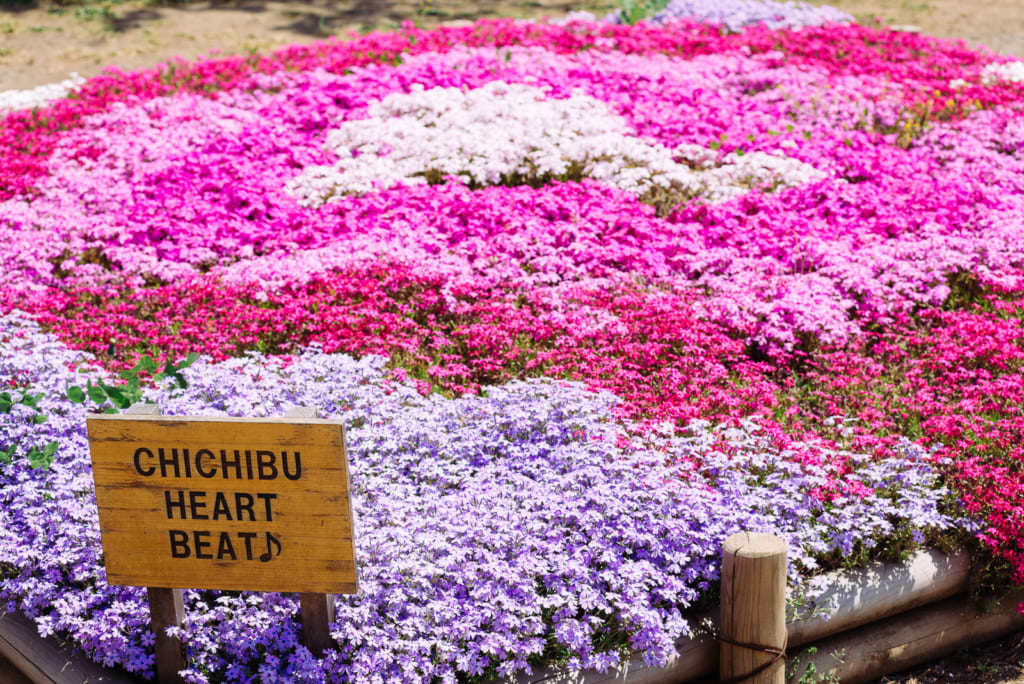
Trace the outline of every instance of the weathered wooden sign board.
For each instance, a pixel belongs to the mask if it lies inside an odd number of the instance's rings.
[[[108,583],[151,587],[325,593],[356,593],[357,580],[343,429],[340,421],[303,418],[244,419],[147,415],[96,415],[87,421]]]

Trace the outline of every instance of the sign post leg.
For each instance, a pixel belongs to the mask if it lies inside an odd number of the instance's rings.
[[[156,638],[155,647],[157,675],[159,684],[181,684],[185,681],[178,673],[186,667],[183,644],[179,638],[166,635],[166,628],[171,626],[178,627],[182,625],[184,614],[182,589],[172,589],[149,587],[147,591],[153,630]]]
[[[322,656],[333,643],[328,624],[335,619],[335,598],[333,594],[299,593],[300,609],[304,643],[315,656]]]
[[[157,676],[159,684],[180,684],[184,681],[178,673],[186,668],[183,644],[179,638],[167,636],[166,627],[180,627],[183,623],[184,617],[183,594],[181,589],[147,587],[147,594],[151,617],[152,630],[155,636],[155,649]],[[138,403],[126,408],[125,413],[131,415],[161,415],[161,410],[158,405]]]
[[[300,593],[300,613],[305,644],[314,655],[321,656],[333,643],[328,624],[334,620],[335,612],[335,599],[334,594]],[[312,407],[300,406],[288,410],[284,415],[289,418],[318,418],[318,410]]]

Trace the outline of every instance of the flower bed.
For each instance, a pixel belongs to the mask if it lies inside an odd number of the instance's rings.
[[[107,72],[43,107],[9,111],[0,125],[0,239],[0,384],[0,593],[10,605],[103,663],[151,676],[153,659],[143,591],[105,585],[83,417],[110,404],[69,399],[67,388],[114,377],[144,355],[171,360],[199,351],[183,389],[157,383],[144,390],[168,414],[269,416],[302,404],[347,421],[362,590],[339,601],[335,648],[318,660],[299,644],[295,596],[186,591],[188,681],[469,681],[552,662],[571,668],[609,668],[637,650],[651,663],[665,663],[692,607],[714,600],[721,541],[739,529],[775,532],[790,542],[791,580],[813,594],[816,571],[972,534],[1007,578],[1024,582],[1021,313],[1024,182],[1020,63],[927,37],[828,21],[842,17],[803,7],[750,2],[701,23],[701,3],[676,3],[653,21],[632,26],[577,18],[564,23],[481,22],[469,27],[401,31],[134,73]]]

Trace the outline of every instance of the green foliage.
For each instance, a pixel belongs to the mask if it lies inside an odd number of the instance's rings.
[[[151,377],[154,382],[169,380],[171,389],[187,388],[187,382],[182,372],[198,359],[198,354],[193,353],[176,363],[167,360],[162,370],[157,362],[150,355],[142,355],[132,368],[121,371],[118,376],[121,382],[110,384],[100,380],[95,383],[89,380],[84,388],[76,385],[68,386],[66,392],[68,399],[76,403],[84,403],[87,399],[101,406],[105,405],[103,413],[115,413],[144,400],[142,385],[144,378]],[[0,414],[11,414],[17,405],[31,409],[30,420],[35,425],[46,423],[49,419],[39,405],[46,393],[18,392],[0,391]],[[23,454],[33,469],[48,468],[53,462],[59,446],[58,441],[52,441],[42,446],[31,446]],[[23,450],[18,443],[4,445],[0,450],[0,464],[9,464]]]
[[[22,392],[17,396],[7,391],[0,393],[0,414],[10,414],[16,405],[26,406],[34,412],[30,419],[33,424],[43,424],[49,419],[38,405],[40,400],[44,397],[44,393],[36,393]],[[32,446],[24,454],[33,469],[48,468],[52,463],[59,444],[55,441],[51,441],[42,447]],[[10,464],[19,450],[19,444],[10,444],[0,450],[0,464]]]
[[[124,382],[117,384],[109,384],[99,379],[95,384],[89,379],[84,389],[76,385],[67,387],[67,398],[76,403],[83,403],[88,399],[99,405],[110,403],[102,412],[107,413],[116,413],[144,400],[142,385],[143,378],[150,375],[156,383],[169,378],[172,389],[178,388],[183,389],[188,386],[182,371],[193,364],[198,358],[198,354],[194,352],[176,364],[168,360],[163,369],[158,372],[159,365],[150,355],[142,355],[132,368],[123,370],[119,373],[119,379]]]
[[[794,681],[798,684],[839,684],[840,680],[838,676],[833,673],[823,673],[818,671],[817,666],[813,661],[807,662],[800,677],[796,680],[796,676],[800,671],[800,665],[803,664],[801,656],[812,656],[817,653],[817,648],[812,646],[803,650],[790,659],[786,675],[787,681]],[[835,662],[840,664],[844,662],[846,654],[844,650],[840,651],[833,651],[830,655]]]
[[[669,0],[620,0],[619,16],[627,24],[632,25],[654,14],[663,9],[669,4]]]

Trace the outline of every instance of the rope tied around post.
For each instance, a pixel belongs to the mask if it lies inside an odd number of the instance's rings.
[[[776,647],[744,643],[729,639],[720,635],[715,635],[715,639],[721,643],[726,643],[741,648],[774,655],[773,659],[755,668],[750,672],[746,674],[717,680],[717,684],[740,684],[746,680],[751,679],[775,666],[778,661],[786,659],[787,657],[786,649],[788,644],[788,640],[784,643],[782,647]]]

